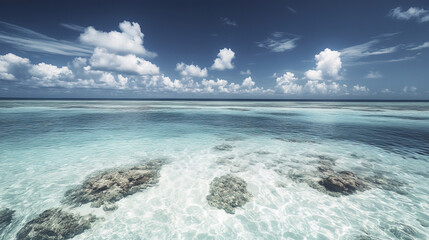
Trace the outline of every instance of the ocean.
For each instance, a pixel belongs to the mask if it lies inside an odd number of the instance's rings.
[[[196,101],[20,100],[0,100],[0,210],[6,208],[14,211],[11,221],[0,230],[0,239],[13,239],[26,224],[47,209],[58,208],[84,216],[92,213],[98,219],[87,229],[71,239],[330,239],[429,239],[429,102],[253,101]],[[108,211],[86,204],[73,206],[64,202],[66,192],[82,185],[89,177],[106,170],[125,168],[143,164],[155,160],[163,161],[157,183],[116,200],[116,210]],[[234,214],[208,203],[208,198],[213,180],[228,173],[245,181],[247,190],[251,196],[245,204],[234,206]],[[343,194],[333,193],[322,186],[323,177],[337,174],[347,170],[366,183],[365,188]],[[329,175],[320,167],[328,168]]]

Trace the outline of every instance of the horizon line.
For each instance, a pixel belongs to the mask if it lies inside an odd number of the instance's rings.
[[[304,99],[292,99],[270,98],[38,98],[28,97],[30,98],[22,97],[0,97],[0,100],[57,100],[70,101],[74,100],[97,101],[101,101],[105,100],[112,101],[251,101],[264,102],[262,101],[273,102],[278,101],[285,102],[289,101],[291,102],[295,101],[310,102],[314,101],[315,102],[429,102],[429,99],[310,99],[312,98]]]

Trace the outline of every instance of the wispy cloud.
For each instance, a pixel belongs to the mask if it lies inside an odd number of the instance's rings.
[[[426,48],[429,48],[429,41],[425,42],[424,43],[420,45],[409,49],[410,50],[418,50]]]
[[[406,20],[415,19],[419,22],[425,22],[429,21],[429,10],[426,10],[422,8],[414,7],[410,7],[407,11],[403,11],[401,7],[396,7],[390,11],[389,15],[394,18],[400,20]]]
[[[260,47],[262,47],[268,49],[273,52],[283,52],[289,50],[290,50],[296,47],[296,41],[300,39],[300,37],[293,35],[288,34],[290,36],[285,36],[286,34],[281,32],[274,32],[271,38],[268,38],[265,40],[256,44]]]
[[[391,63],[408,61],[413,60],[417,57],[415,56],[405,56],[407,57],[395,58],[384,60],[368,61],[364,61],[349,63],[343,65],[350,66],[366,65],[371,64],[376,64]]]
[[[60,25],[66,28],[79,32],[83,32],[85,31],[85,27],[84,27],[74,24],[61,23]]]
[[[238,26],[236,22],[226,17],[222,17],[220,18],[222,22],[226,25],[233,26],[235,27]]]
[[[378,41],[380,40],[371,40],[371,41],[361,44],[352,46],[341,50],[341,56],[347,58],[360,58],[375,55],[379,55],[392,53],[396,51],[398,51],[397,50],[399,46],[388,47],[384,48],[377,48],[373,46],[380,42]]]
[[[295,14],[296,12],[297,11],[293,8],[289,6],[287,6],[288,10],[293,13]]]
[[[75,42],[60,40],[55,39],[29,29],[12,24],[4,22],[0,22],[0,42],[8,44],[24,51],[55,54],[69,56],[86,56],[92,53],[92,49]]]

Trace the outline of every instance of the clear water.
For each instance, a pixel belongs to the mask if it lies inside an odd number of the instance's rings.
[[[3,101],[0,106],[0,208],[7,207],[16,210],[13,222],[0,234],[0,239],[13,239],[19,229],[44,210],[54,207],[69,208],[61,203],[65,191],[83,182],[90,173],[109,168],[132,165],[146,160],[164,158],[168,163],[162,167],[159,185],[120,200],[116,211],[108,212],[84,206],[69,210],[84,214],[92,213],[103,218],[75,239],[353,239],[359,236],[370,236],[374,239],[395,239],[393,228],[402,224],[412,227],[415,232],[411,239],[429,239],[429,103],[307,102],[248,102],[148,101]],[[335,169],[352,171],[363,177],[378,174],[404,183],[406,195],[377,188],[343,197],[332,197],[291,179],[285,172],[312,172],[317,166],[316,154],[337,158]],[[212,178],[232,172],[246,181],[253,198],[233,215],[209,206],[206,200]],[[232,145],[233,151],[215,151],[214,146],[225,143]]]

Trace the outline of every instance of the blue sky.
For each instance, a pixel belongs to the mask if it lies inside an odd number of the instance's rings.
[[[184,1],[162,1],[4,1],[0,10],[0,97],[131,98],[274,98],[297,99],[302,98],[343,99],[429,99],[429,1],[397,1],[389,0],[367,1]]]

